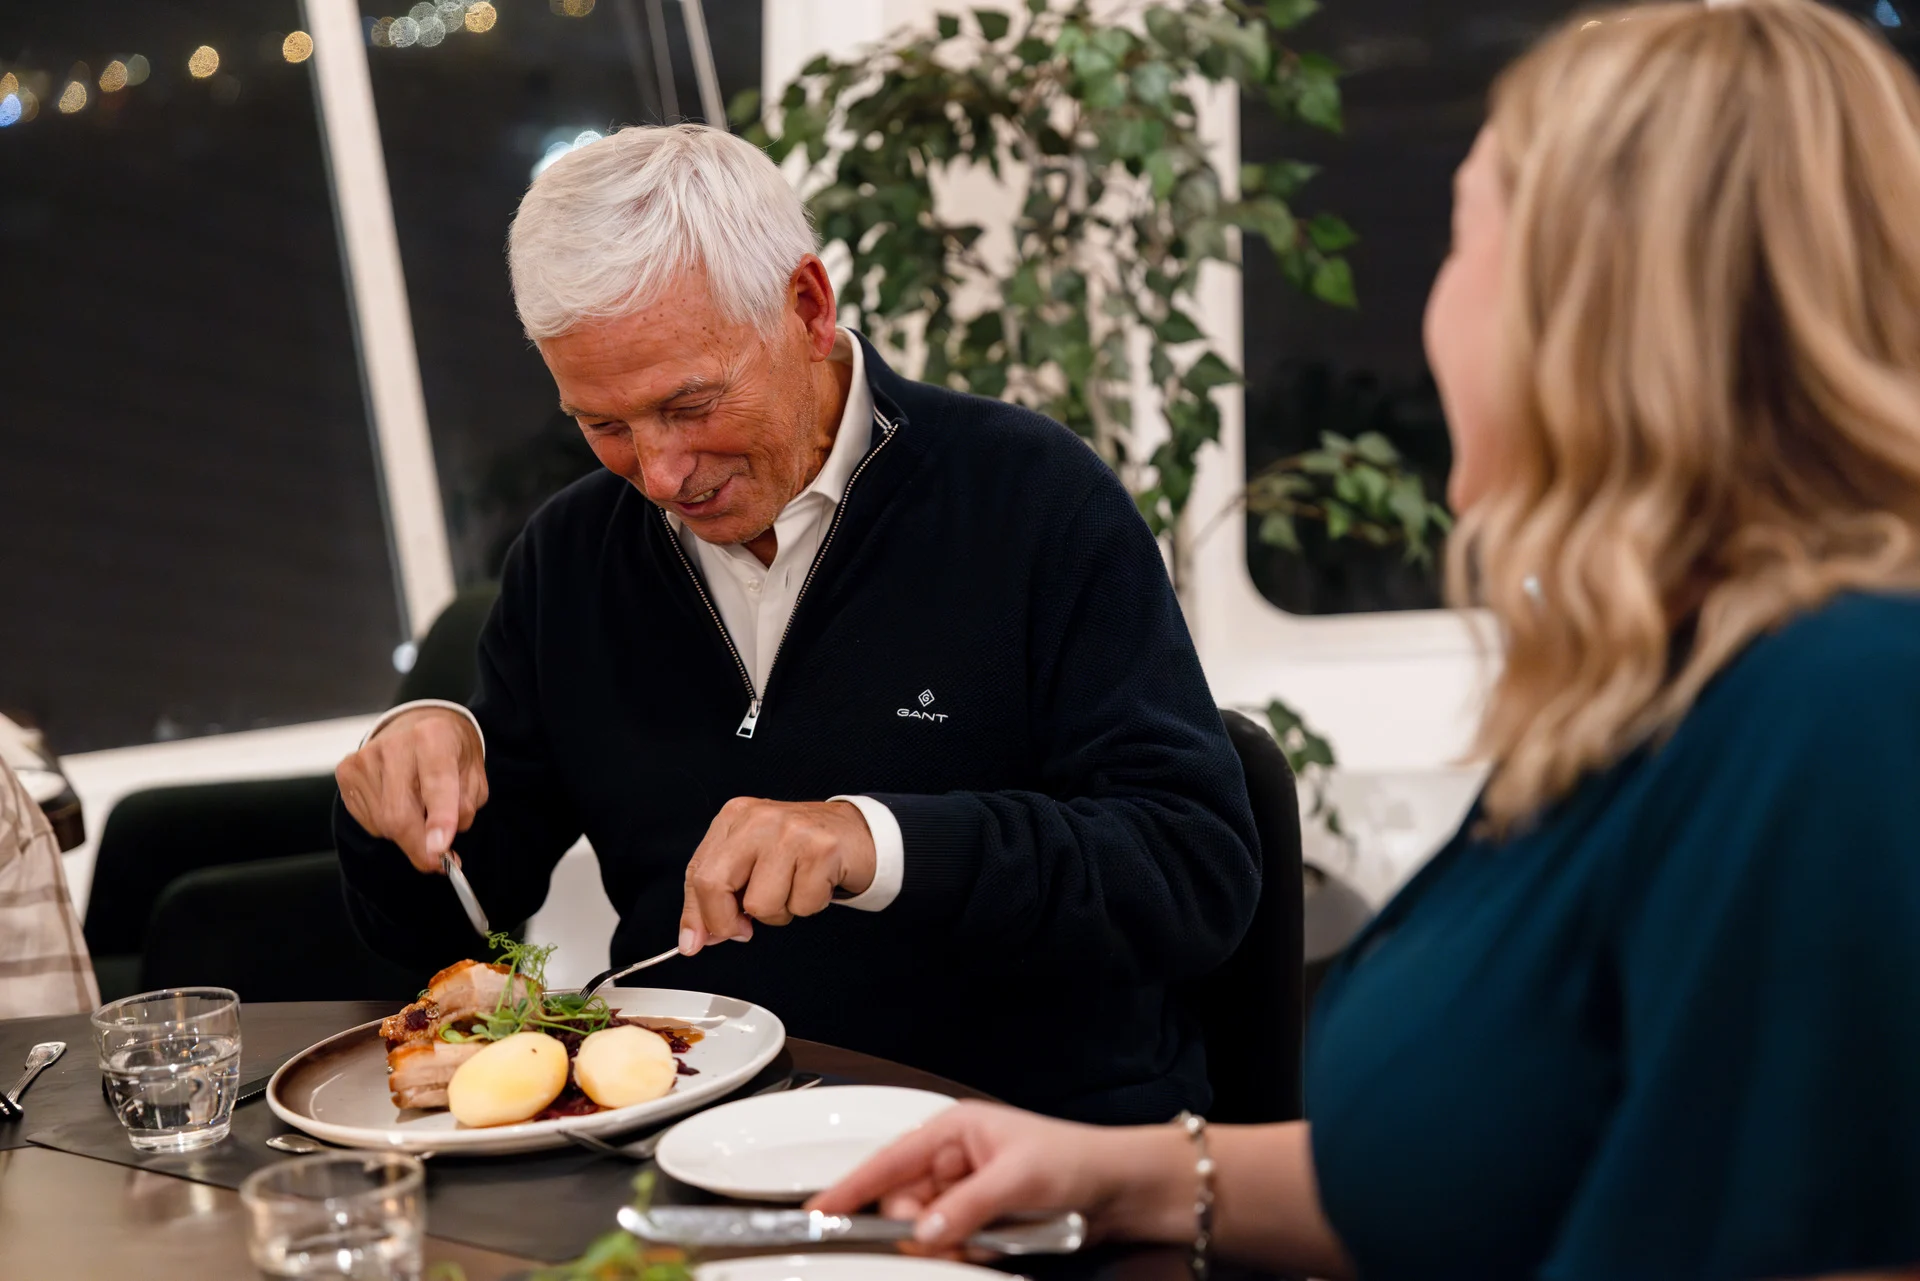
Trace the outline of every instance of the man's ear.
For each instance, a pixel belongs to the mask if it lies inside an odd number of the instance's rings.
[[[828,359],[835,341],[837,324],[837,304],[835,294],[825,266],[817,255],[807,254],[789,279],[789,305],[807,330],[812,359],[817,362]]]

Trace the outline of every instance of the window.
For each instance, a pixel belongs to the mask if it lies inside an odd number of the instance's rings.
[[[515,207],[541,159],[590,130],[601,135],[625,124],[703,118],[680,2],[673,0],[554,0],[552,4],[500,2],[486,31],[455,30],[429,47],[412,32],[395,48],[390,6],[368,0],[361,5],[370,33],[369,61],[456,575],[463,585],[497,577],[507,547],[533,510],[552,493],[597,466],[572,420],[558,413],[553,383],[514,314],[504,258],[506,234]],[[704,8],[723,101],[760,80],[761,7],[757,0],[707,0]],[[656,33],[663,34],[670,75],[662,77]]]
[[[0,708],[22,711],[67,752],[368,711],[390,697],[401,627],[308,67],[288,61],[281,42],[300,22],[295,0],[205,0],[192,6],[102,0],[86,5],[10,5],[0,31],[0,260],[7,318],[0,335]]]
[[[1350,252],[1361,306],[1350,315],[1310,301],[1283,281],[1263,244],[1249,247],[1244,284],[1248,474],[1316,444],[1322,431],[1384,433],[1427,481],[1430,494],[1442,494],[1450,457],[1445,419],[1421,348],[1421,324],[1427,291],[1448,247],[1452,171],[1464,158],[1483,120],[1487,93],[1498,72],[1559,20],[1582,6],[1569,0],[1464,0],[1439,6],[1394,0],[1341,0],[1299,30],[1300,46],[1329,53],[1344,68],[1345,134],[1337,137],[1280,125],[1257,103],[1242,105],[1242,149],[1249,162],[1288,156],[1323,166],[1299,202],[1304,213],[1328,208],[1345,216],[1362,238]],[[1347,541],[1329,543],[1322,531],[1302,525],[1303,557],[1263,544],[1250,520],[1245,542],[1250,572],[1265,599],[1290,613],[1315,614],[1430,608],[1439,604],[1438,571],[1406,564],[1398,551]],[[1880,30],[1912,61],[1917,43],[1913,0],[1851,0],[1840,6]]]

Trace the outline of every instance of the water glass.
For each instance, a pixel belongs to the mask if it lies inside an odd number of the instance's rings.
[[[136,1150],[186,1153],[218,1142],[228,1134],[238,1085],[241,1044],[239,999],[233,990],[194,986],[135,995],[103,1005],[91,1017],[109,1101]]]
[[[424,1229],[423,1166],[419,1159],[399,1153],[341,1152],[287,1160],[256,1171],[241,1185],[240,1194],[249,1215],[249,1251],[254,1264],[268,1276],[293,1278],[344,1277],[364,1281],[412,1281],[420,1275]]]

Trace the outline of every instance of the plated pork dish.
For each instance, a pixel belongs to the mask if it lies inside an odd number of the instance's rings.
[[[402,1109],[448,1109],[464,1125],[489,1126],[580,1115],[648,1102],[668,1094],[679,1076],[696,1074],[681,1058],[703,1034],[686,1026],[619,1016],[603,997],[545,990],[544,965],[553,947],[529,947],[497,933],[488,940],[501,954],[495,962],[463,960],[437,973],[419,999],[381,1022],[393,1104]]]

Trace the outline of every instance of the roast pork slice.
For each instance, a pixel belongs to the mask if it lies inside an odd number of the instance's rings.
[[[398,1107],[428,1109],[448,1107],[447,1087],[456,1069],[486,1045],[481,1041],[458,1043],[436,1040],[410,1042],[390,1051],[387,1057],[390,1071],[389,1085],[393,1103]]]
[[[525,1001],[538,1001],[542,995],[540,987],[502,965],[463,960],[437,973],[428,985],[427,998],[437,1011],[434,1033],[447,1026],[456,1026],[493,1011],[504,1003],[509,1009]]]
[[[381,1021],[380,1032],[390,1051],[410,1042],[432,1039],[441,1023],[440,1012],[432,998],[423,998]]]

